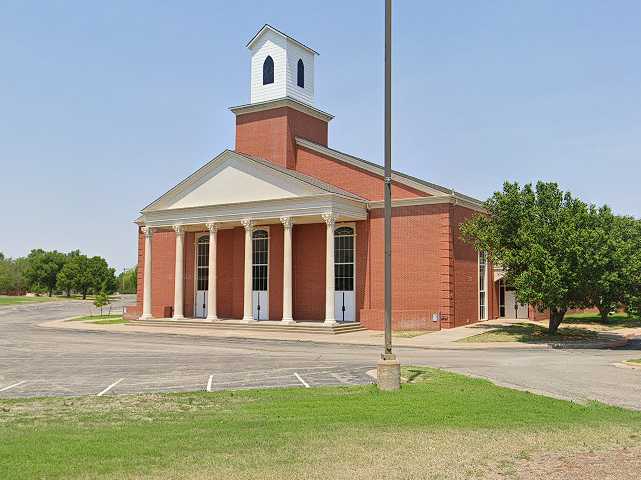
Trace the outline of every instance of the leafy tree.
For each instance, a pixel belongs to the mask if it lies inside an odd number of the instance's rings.
[[[137,289],[137,265],[136,267],[125,270],[118,276],[117,281],[117,288],[120,293],[136,293]]]
[[[47,252],[41,249],[33,249],[27,257],[27,267],[25,273],[27,279],[30,287],[37,285],[45,289],[51,297],[56,286],[58,273],[61,271],[66,261],[66,255],[55,250]]]
[[[57,276],[56,289],[66,292],[67,297],[71,297],[71,291],[75,288],[76,280],[78,273],[78,263],[73,260],[78,258],[81,255],[79,250],[70,251],[66,256],[66,263],[58,274]]]
[[[609,313],[629,301],[634,303],[634,298],[641,294],[641,230],[639,222],[630,217],[615,216],[607,206],[599,209],[591,208],[590,213],[590,227],[581,231],[581,241],[585,255],[580,258],[581,264],[578,268],[585,273],[588,286],[589,304],[597,307],[603,322],[607,322]]]
[[[15,289],[15,282],[13,276],[13,267],[11,259],[7,259],[0,251],[0,292],[7,292]]]
[[[107,294],[103,292],[99,292],[96,296],[94,300],[94,305],[98,308],[100,308],[100,316],[104,315],[103,314],[103,308],[104,306],[110,304],[109,299]]]
[[[97,294],[103,291],[108,294],[115,292],[116,288],[116,284],[115,269],[109,267],[105,259],[98,256],[94,256],[89,259],[88,266],[92,280],[91,286],[94,293]]]
[[[589,226],[590,215],[588,206],[568,193],[563,193],[555,183],[538,182],[534,189],[530,183],[521,188],[517,183],[505,182],[502,192],[497,192],[484,203],[489,214],[473,216],[460,227],[464,239],[473,244],[480,251],[486,251],[494,263],[502,266],[506,272],[506,282],[516,288],[519,302],[535,305],[541,311],[548,309],[550,313],[549,332],[555,334],[568,309],[586,306],[588,297],[586,276],[580,267],[585,265],[585,249],[581,242],[580,231]]]

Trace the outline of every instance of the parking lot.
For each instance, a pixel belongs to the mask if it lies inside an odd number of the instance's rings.
[[[365,373],[373,367],[370,362],[347,361],[340,358],[349,354],[347,347],[335,358],[323,353],[309,357],[309,348],[303,344],[284,347],[276,342],[243,341],[228,339],[224,341],[179,336],[114,334],[94,332],[61,331],[37,327],[45,320],[86,314],[87,304],[79,301],[51,304],[34,304],[0,309],[0,321],[3,327],[0,343],[0,398],[47,396],[104,395],[153,392],[210,391],[233,388],[310,387],[329,385],[349,385],[370,383],[372,379]]]
[[[381,352],[380,347],[237,338],[206,337],[157,333],[124,333],[44,328],[39,325],[46,321],[88,314],[89,303],[69,301],[0,308],[0,398],[47,396],[106,395],[153,392],[212,391],[226,389],[288,387],[309,388],[326,385],[351,385],[372,383],[366,372],[374,368]],[[641,339],[630,341],[626,348],[613,350],[547,350],[490,348],[470,351],[446,350],[396,349],[401,361],[407,365],[425,365],[489,379],[497,384],[581,402],[595,400],[630,408],[641,409],[641,370],[621,367],[622,360],[641,357]]]

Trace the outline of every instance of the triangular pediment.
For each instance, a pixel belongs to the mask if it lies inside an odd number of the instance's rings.
[[[148,206],[143,211],[189,208],[216,205],[240,203],[301,197],[326,193],[320,188],[285,173],[280,169],[266,165],[264,161],[258,161],[232,151],[226,150],[182,182]]]

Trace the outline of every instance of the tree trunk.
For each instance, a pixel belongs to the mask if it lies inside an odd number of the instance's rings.
[[[48,295],[50,297],[52,297],[52,288],[49,288]]]
[[[85,300],[87,295],[87,290],[85,289],[83,289],[82,294],[82,299]]]
[[[67,290],[66,295],[69,299],[71,295],[71,290]]]
[[[553,335],[557,333],[559,326],[562,322],[567,309],[550,309],[549,330],[549,334]]]
[[[599,306],[598,308],[600,315],[602,324],[603,323],[608,323],[608,317],[610,310],[609,306]]]

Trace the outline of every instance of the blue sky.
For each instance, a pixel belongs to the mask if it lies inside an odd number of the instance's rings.
[[[263,24],[268,22],[321,52],[316,65],[316,106],[337,116],[330,125],[330,146],[381,164],[383,153],[383,1],[364,0],[311,2],[289,1],[114,1],[104,2],[3,0],[0,4],[0,138],[2,229],[0,252],[17,257],[36,247],[66,251],[76,248],[106,257],[117,269],[136,263],[136,226],[132,223],[140,209],[224,149],[234,145],[234,118],[227,108],[249,101],[249,55],[244,45]],[[553,180],[589,202],[609,204],[615,211],[641,217],[641,4],[638,0],[598,1],[396,1],[394,23],[394,168],[484,199],[507,179],[520,181]]]

